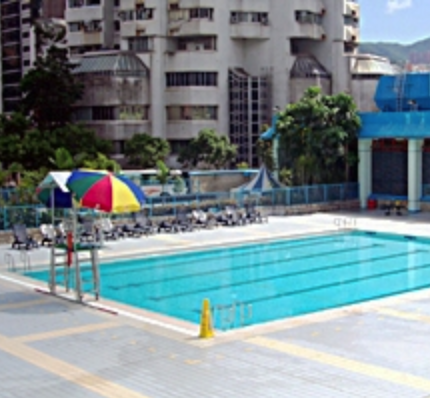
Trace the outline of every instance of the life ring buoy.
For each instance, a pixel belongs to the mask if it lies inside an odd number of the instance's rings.
[[[67,265],[70,267],[72,265],[73,253],[73,236],[71,232],[68,232],[67,235]]]

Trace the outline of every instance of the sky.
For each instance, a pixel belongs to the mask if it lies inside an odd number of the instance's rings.
[[[429,21],[430,15],[430,0],[358,0],[361,8],[361,41],[381,41],[398,42],[404,44],[412,43],[421,39],[430,37],[430,25]]]

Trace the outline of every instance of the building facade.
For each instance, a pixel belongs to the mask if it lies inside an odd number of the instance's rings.
[[[1,93],[0,104],[2,112],[12,112],[19,108],[21,98],[20,85],[20,81],[25,74],[32,66],[36,58],[36,39],[33,27],[33,22],[42,20],[46,21],[53,18],[63,19],[66,5],[65,1],[59,0],[41,0],[37,1],[25,0],[2,0],[0,8],[1,51]]]
[[[203,0],[67,0],[65,15],[68,31],[67,40],[72,60],[86,65],[76,73],[85,73],[88,80],[105,72],[104,86],[91,84],[90,91],[99,90],[99,94],[86,95],[79,105],[78,119],[94,125],[99,134],[114,141],[117,158],[121,160],[123,144],[135,133],[144,132],[167,139],[176,153],[204,128],[209,128],[228,135],[239,148],[238,162],[246,162],[253,166],[258,163],[255,145],[264,124],[270,123],[273,106],[282,107],[300,97],[306,87],[319,84],[326,93],[351,92],[351,61],[344,55],[355,54],[359,39],[360,8],[356,1],[348,0],[219,0],[215,1]],[[109,53],[120,62],[137,56],[146,70],[146,76],[118,73],[114,65],[110,64],[110,72],[102,65]],[[138,85],[147,91],[138,95],[135,91]],[[125,85],[131,89],[130,95],[123,94]],[[128,121],[128,115],[139,115]],[[115,97],[116,92],[122,92],[121,97]]]

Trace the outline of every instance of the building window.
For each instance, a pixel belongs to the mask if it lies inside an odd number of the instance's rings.
[[[114,140],[113,143],[113,149],[115,154],[124,154],[125,150],[125,140]]]
[[[216,47],[217,42],[215,36],[210,36],[206,37],[186,38],[178,38],[178,50],[183,51],[215,51],[217,46]]]
[[[69,32],[77,32],[81,30],[81,22],[72,22],[74,23],[69,23],[68,26],[69,28]]]
[[[212,8],[193,8],[189,10],[189,18],[192,19],[206,19],[213,20],[214,9]]]
[[[119,119],[122,120],[148,120],[149,108],[148,106],[136,105],[125,105],[119,107]]]
[[[115,107],[111,106],[94,106],[96,107],[92,107],[92,120],[96,121],[105,120],[115,120]]]
[[[269,20],[268,13],[262,12],[244,12],[234,11],[232,12],[231,13],[231,23],[248,23],[246,22],[253,23],[268,24]]]
[[[139,52],[147,52],[152,51],[152,42],[151,38],[147,37],[135,37],[133,38],[129,38],[128,41],[128,48],[130,51]]]
[[[217,80],[218,74],[215,72],[172,72],[170,73],[166,73],[166,86],[169,87],[199,86],[217,86]]]
[[[191,140],[169,140],[171,151],[172,154],[178,154],[180,153],[189,145],[190,141]]]
[[[347,26],[355,27],[357,28],[359,23],[358,19],[355,17],[350,16],[346,15],[345,17],[344,15],[344,24]]]
[[[300,11],[296,11],[295,13],[295,17],[296,21],[302,24],[316,24],[321,25],[322,23],[322,15],[320,14],[313,13],[309,11],[306,11],[302,10]]]
[[[22,34],[22,38],[29,38],[29,32],[23,32]]]
[[[101,5],[101,0],[86,0],[87,7],[88,6],[97,6]]]
[[[167,108],[167,114],[168,120],[174,121],[175,120],[217,120],[218,108],[217,106],[171,106]]]
[[[148,20],[153,19],[153,9],[147,8],[142,7],[144,6],[136,7],[136,20]]]

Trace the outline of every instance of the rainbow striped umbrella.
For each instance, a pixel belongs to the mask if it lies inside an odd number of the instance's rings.
[[[141,210],[145,202],[145,196],[141,188],[125,177],[120,175],[115,175],[109,172],[92,170],[74,170],[71,174],[66,183],[69,189],[80,203],[81,206],[106,212],[113,213],[136,212]]]

